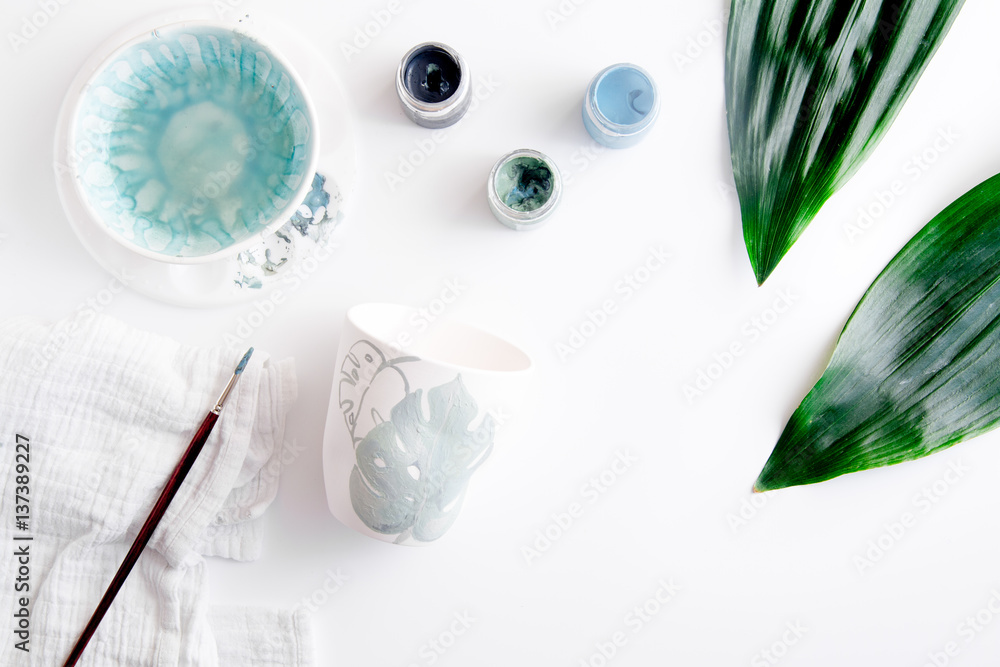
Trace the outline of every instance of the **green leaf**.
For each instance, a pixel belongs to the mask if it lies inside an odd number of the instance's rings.
[[[400,534],[399,542],[410,536],[420,541],[432,541],[444,534],[455,521],[471,476],[492,452],[495,423],[488,414],[475,430],[469,430],[469,425],[479,412],[476,403],[458,376],[455,380],[427,391],[429,418],[423,417],[422,390],[409,393],[391,410],[391,420],[375,425],[361,441],[356,450],[357,462],[350,477],[349,485],[352,504],[359,518],[374,531],[391,535]]]
[[[762,491],[822,481],[842,474],[917,459],[994,428],[1000,420],[1000,173],[971,190],[935,217],[896,255],[865,293],[843,330],[827,370],[792,415],[755,485],[755,490]]]
[[[746,248],[759,285],[763,283],[826,201],[856,171],[887,131],[965,0],[732,0],[726,48],[725,82],[729,134],[733,168],[740,203]]]

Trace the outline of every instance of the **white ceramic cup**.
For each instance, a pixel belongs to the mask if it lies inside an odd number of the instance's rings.
[[[336,519],[359,532],[383,541],[412,545],[426,544],[439,538],[454,524],[473,475],[492,453],[502,417],[523,399],[533,367],[530,357],[511,343],[477,328],[443,318],[428,324],[414,308],[387,304],[361,304],[347,311],[339,347],[324,439],[323,462],[328,504]]]

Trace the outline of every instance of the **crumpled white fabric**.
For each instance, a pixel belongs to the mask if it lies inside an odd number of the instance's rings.
[[[4,618],[0,657],[1,665],[62,665],[111,580],[175,465],[232,373],[244,350],[200,349],[133,328],[104,316],[70,318],[50,326],[25,317],[0,322],[0,554],[0,613]],[[247,608],[212,609],[207,598],[205,555],[246,561],[258,557],[261,547],[260,517],[277,492],[286,414],[297,393],[293,361],[274,362],[257,350],[243,374],[201,454],[84,653],[79,665],[239,667],[312,665],[312,636],[303,613]],[[18,433],[30,441],[28,485],[18,485],[15,452]],[[28,653],[18,649],[15,617],[22,596],[29,601]],[[16,593],[13,583],[20,564],[14,552],[28,544],[29,591]],[[17,486],[28,486],[28,530],[16,527]]]

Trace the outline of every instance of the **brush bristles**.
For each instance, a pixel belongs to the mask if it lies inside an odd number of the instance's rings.
[[[254,350],[251,346],[242,358],[234,372],[235,376],[241,374],[245,368]]]

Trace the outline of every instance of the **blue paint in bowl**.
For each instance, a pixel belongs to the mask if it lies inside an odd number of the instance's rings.
[[[287,221],[309,189],[318,159],[318,134],[315,114],[299,79],[276,53],[248,35],[224,26],[207,23],[189,23],[163,27],[128,42],[103,62],[83,90],[72,120],[72,144],[79,158],[75,165],[75,180],[83,201],[116,239],[140,254],[167,261],[185,263],[208,261],[234,252]]]
[[[634,145],[643,138],[655,121],[659,108],[658,92],[652,77],[639,66],[624,63],[610,66],[599,73],[592,81],[587,91],[582,112],[584,124],[589,134],[602,145],[614,148],[622,148]]]

